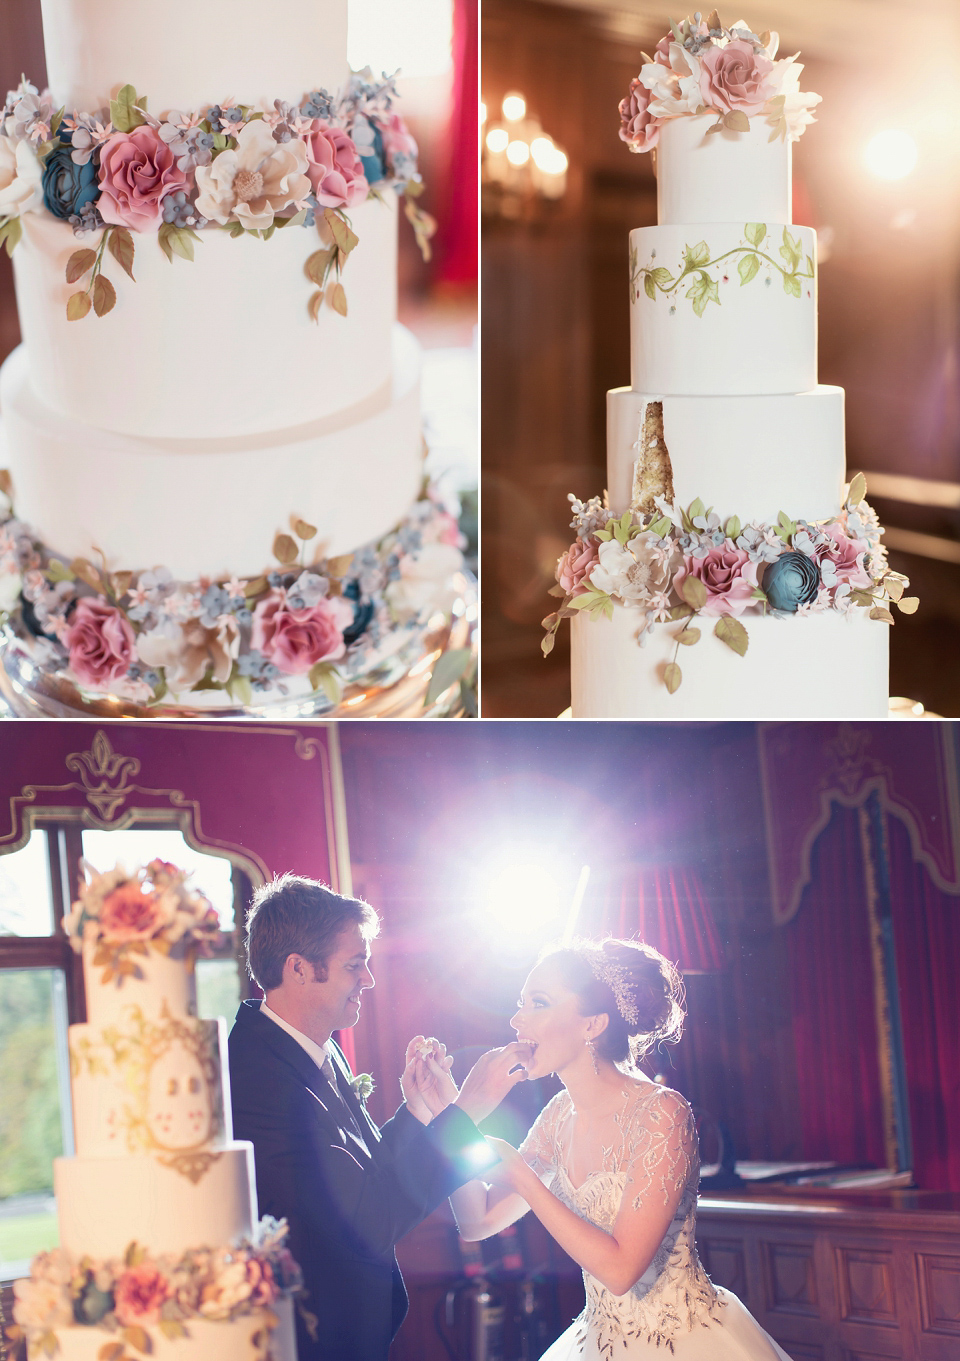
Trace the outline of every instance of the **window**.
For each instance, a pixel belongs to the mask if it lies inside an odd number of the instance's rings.
[[[82,972],[79,959],[58,927],[75,894],[76,870],[81,857],[101,871],[120,863],[132,869],[158,856],[192,872],[192,883],[210,899],[218,913],[222,932],[212,957],[197,961],[198,1013],[232,1019],[246,990],[245,970],[234,939],[235,905],[248,902],[251,888],[248,877],[226,859],[191,847],[178,827],[142,825],[115,831],[82,828],[78,822],[46,821],[34,826],[24,846],[0,855],[0,1072],[4,1076],[0,1109],[0,1281],[9,1281],[27,1273],[31,1256],[58,1243],[53,1190],[53,1159],[73,1152],[67,1026],[84,1018]]]

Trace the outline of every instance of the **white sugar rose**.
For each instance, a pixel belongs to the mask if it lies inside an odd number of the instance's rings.
[[[240,639],[239,627],[234,616],[224,615],[219,618],[215,628],[206,628],[194,619],[183,625],[170,622],[150,632],[141,634],[137,641],[137,653],[148,667],[164,669],[168,687],[174,691],[191,689],[202,677],[211,663],[213,678],[222,683],[229,678],[233,661],[239,655]]]
[[[626,605],[644,606],[665,589],[670,579],[673,551],[671,545],[653,534],[645,533],[634,537],[623,547],[614,539],[602,542],[599,549],[599,561],[590,574],[590,585],[618,598]]]
[[[15,216],[39,209],[42,204],[42,167],[30,142],[25,140],[15,143],[8,136],[0,136],[0,218]]]
[[[399,564],[400,578],[386,586],[385,595],[389,606],[396,619],[402,622],[435,610],[447,610],[457,595],[452,581],[453,575],[462,569],[462,558],[458,549],[449,544],[435,543],[426,545],[415,553],[404,557]]]
[[[305,146],[298,138],[281,144],[274,139],[272,129],[263,119],[246,123],[237,136],[237,148],[222,151],[209,166],[198,166],[195,173],[199,192],[196,204],[199,214],[224,225],[231,221],[238,221],[247,229],[265,229],[272,225],[276,214],[293,204],[305,200],[311,191]]]

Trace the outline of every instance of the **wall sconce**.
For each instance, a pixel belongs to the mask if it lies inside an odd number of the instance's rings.
[[[485,104],[481,104],[482,166],[482,184],[485,191],[484,208],[505,217],[517,218],[527,215],[539,200],[559,200],[566,191],[568,156],[544,131],[538,119],[529,115],[525,98],[519,92],[510,92],[502,100],[502,119],[487,121]]]

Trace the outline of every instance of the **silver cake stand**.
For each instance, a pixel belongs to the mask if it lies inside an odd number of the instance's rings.
[[[10,624],[0,634],[0,717],[26,718],[249,719],[459,717],[465,713],[459,677],[436,693],[433,676],[444,654],[467,649],[475,660],[477,653],[477,582],[460,577],[465,582],[442,625],[414,632],[401,648],[361,679],[345,685],[339,704],[322,692],[293,696],[274,695],[248,704],[230,703],[203,705],[166,702],[148,706],[112,696],[82,690],[65,675],[42,670],[31,658],[26,639]]]

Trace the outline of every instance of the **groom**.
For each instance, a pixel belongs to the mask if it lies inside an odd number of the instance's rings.
[[[518,1044],[484,1054],[466,1078],[456,1102],[442,1110],[424,1089],[424,1068],[411,1041],[401,1084],[406,1101],[379,1130],[355,1092],[346,1059],[330,1035],[358,1023],[362,992],[375,984],[370,968],[370,943],[379,932],[379,919],[369,904],[334,893],[317,882],[286,874],[257,892],[247,922],[248,968],[266,1000],[242,1002],[229,1041],[234,1137],[254,1144],[259,1212],[289,1221],[289,1247],[304,1273],[305,1310],[317,1318],[316,1337],[298,1309],[297,1334],[299,1361],[386,1361],[389,1345],[405,1315],[408,1302],[394,1252],[396,1242],[459,1187],[495,1161],[476,1126],[525,1074],[511,1073]]]

